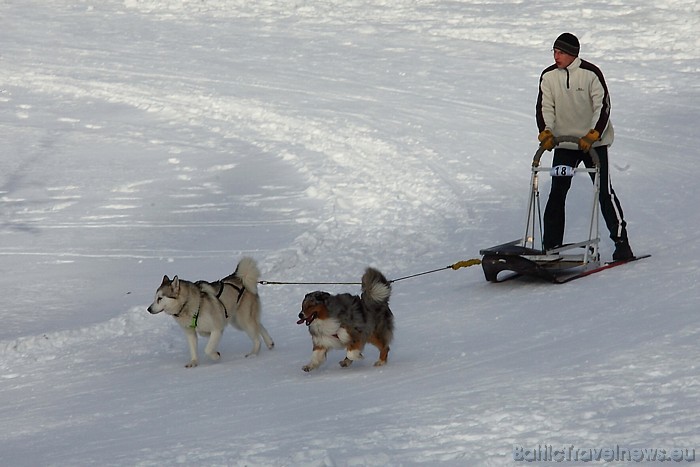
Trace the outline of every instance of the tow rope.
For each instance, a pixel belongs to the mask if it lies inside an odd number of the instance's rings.
[[[462,268],[481,264],[481,260],[476,258],[472,259],[464,260],[444,267],[397,278],[387,282],[392,283],[420,276],[429,274],[448,269],[456,270]],[[258,283],[262,285],[361,285],[361,282],[298,282],[276,281],[261,280]]]

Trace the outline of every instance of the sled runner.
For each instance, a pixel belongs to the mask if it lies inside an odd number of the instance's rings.
[[[530,189],[525,232],[522,238],[481,250],[483,270],[487,281],[498,282],[520,275],[538,277],[556,283],[568,282],[577,276],[586,275],[601,267],[599,251],[599,204],[600,178],[599,159],[594,147],[589,150],[594,163],[594,168],[579,167],[575,168],[566,166],[548,167],[540,167],[540,159],[546,149],[539,147],[532,160]],[[543,229],[539,195],[539,175],[543,171],[554,177],[561,176],[571,177],[578,174],[593,175],[593,189],[588,238],[578,242],[564,245],[545,251],[542,244]],[[555,137],[555,145],[564,142],[578,142],[579,138],[571,136]],[[508,271],[512,274],[500,274]]]

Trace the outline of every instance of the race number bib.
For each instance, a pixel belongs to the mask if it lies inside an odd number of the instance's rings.
[[[550,172],[551,177],[572,177],[575,172],[575,168],[570,166],[562,165],[551,167]]]

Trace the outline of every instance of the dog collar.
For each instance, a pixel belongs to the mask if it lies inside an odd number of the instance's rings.
[[[180,315],[187,305],[189,301],[190,300],[186,300],[184,304],[183,304],[178,312],[179,313],[172,315],[175,317],[179,317]]]

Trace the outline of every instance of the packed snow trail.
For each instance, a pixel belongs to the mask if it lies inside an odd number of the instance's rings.
[[[512,465],[514,447],[532,448],[542,444],[582,448],[697,448],[699,295],[698,170],[688,159],[698,147],[700,10],[695,0],[642,1],[630,6],[601,1],[554,3],[367,0],[315,2],[217,0],[29,1],[1,3],[0,129],[3,133],[0,207],[0,290],[6,291],[0,333],[0,390],[3,399],[0,459],[7,465],[437,465]],[[539,71],[551,62],[551,42],[563,29],[579,33],[584,54],[603,68],[611,90],[617,139],[611,153],[613,183],[625,206],[634,252],[652,252],[652,258],[561,286],[526,280],[489,285],[478,267],[441,272],[394,283],[391,303],[398,329],[387,366],[372,368],[375,348],[366,349],[366,360],[341,370],[342,352],[331,352],[327,363],[310,376],[301,370],[312,349],[307,329],[295,324],[301,300],[311,285],[261,286],[263,320],[277,347],[247,360],[248,338],[230,328],[221,342],[222,361],[184,370],[187,348],[182,332],[169,316],[150,316],[145,309],[164,274],[213,280],[229,274],[242,254],[257,258],[266,280],[356,282],[369,264],[393,279],[474,257],[480,249],[518,237],[522,232],[530,160],[536,148],[534,102]],[[577,191],[591,188],[579,183],[569,196],[573,213],[579,208]],[[359,292],[359,286],[323,286],[332,293]],[[601,254],[610,256],[611,245],[604,239]]]

